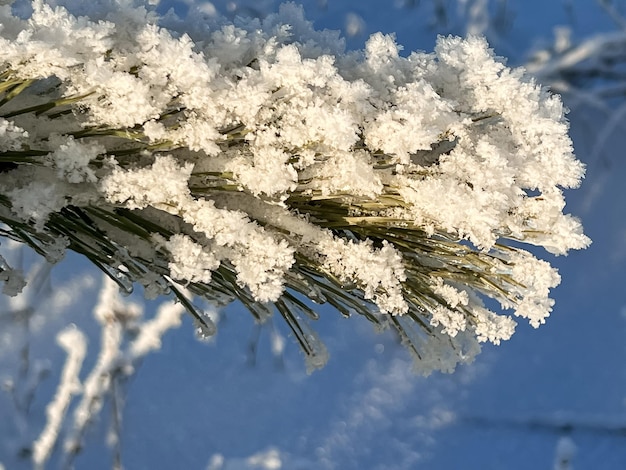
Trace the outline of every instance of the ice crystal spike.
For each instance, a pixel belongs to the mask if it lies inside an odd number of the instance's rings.
[[[205,314],[201,320],[194,320],[194,332],[197,339],[205,341],[210,339],[216,334],[217,330],[216,326],[210,318]]]
[[[115,279],[117,283],[120,287],[123,295],[128,296],[132,294],[134,290],[134,286],[133,281],[127,274],[120,271],[115,272]]]

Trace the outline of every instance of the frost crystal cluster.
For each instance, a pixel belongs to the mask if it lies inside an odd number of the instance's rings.
[[[213,327],[182,293],[182,287],[219,305],[239,300],[261,321],[274,310],[286,320],[313,367],[323,364],[326,351],[306,320],[318,316],[310,301],[330,304],[346,316],[360,313],[379,326],[394,328],[425,370],[448,369],[476,354],[480,342],[508,340],[514,330],[513,315],[527,319],[534,327],[543,323],[554,305],[548,293],[560,280],[555,268],[506,240],[541,246],[555,255],[589,245],[578,220],[565,214],[562,189],[579,185],[584,167],[575,159],[561,102],[518,69],[508,69],[481,38],[440,37],[433,53],[402,54],[393,37],[375,33],[360,51],[346,53],[337,32],[315,31],[297,6],[288,4],[264,20],[237,20],[235,25],[197,17],[182,21],[171,13],[160,18],[149,4],[115,1],[95,3],[89,17],[74,17],[67,9],[35,0],[28,15],[10,5],[0,6],[0,214],[4,235],[25,242],[50,259],[59,260],[66,248],[82,253],[125,289],[141,283],[149,297],[174,291],[204,329]]]

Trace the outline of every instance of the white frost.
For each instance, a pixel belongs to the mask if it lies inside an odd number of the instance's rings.
[[[375,305],[379,312],[400,315],[415,307],[438,335],[454,339],[456,344],[506,340],[514,330],[513,315],[525,318],[535,327],[545,322],[553,307],[549,291],[561,281],[555,269],[523,250],[501,248],[506,239],[540,246],[557,255],[589,245],[579,220],[565,212],[563,188],[578,187],[586,168],[575,158],[562,103],[521,70],[508,68],[481,37],[439,37],[434,52],[404,54],[392,35],[373,34],[362,51],[343,54],[344,42],[333,32],[316,32],[296,5],[288,4],[262,21],[242,21],[217,28],[197,27],[181,32],[162,27],[167,22],[140,2],[86,18],[35,0],[30,19],[14,17],[10,8],[1,8],[0,63],[25,85],[50,80],[54,100],[71,100],[72,113],[19,113],[42,104],[41,90],[28,88],[6,105],[18,114],[0,120],[0,152],[27,156],[15,170],[0,172],[0,192],[10,201],[6,214],[45,233],[55,221],[51,215],[71,206],[110,213],[128,211],[143,218],[151,228],[134,227],[129,234],[112,222],[89,221],[111,238],[111,268],[136,261],[147,266],[127,271],[151,293],[166,289],[165,275],[182,284],[215,282],[217,270],[254,302],[277,302],[288,286],[300,283],[299,263],[314,263],[312,270]],[[409,232],[436,240],[440,237],[471,249],[469,265],[406,249],[402,236]],[[487,311],[481,299],[493,297],[510,316]],[[87,234],[71,232],[75,244],[86,242]]]

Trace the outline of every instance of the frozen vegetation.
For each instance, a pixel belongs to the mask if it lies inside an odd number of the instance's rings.
[[[74,17],[66,9],[35,1],[29,18],[15,17],[9,4],[2,7],[1,71],[2,103],[2,216],[9,236],[26,242],[54,262],[69,248],[84,254],[128,291],[139,282],[149,297],[164,294],[181,286],[220,305],[239,298],[261,321],[274,307],[292,327],[313,368],[325,363],[324,349],[302,317],[317,315],[303,297],[333,305],[345,315],[361,313],[379,325],[395,327],[426,368],[452,369],[459,359],[470,360],[483,340],[499,344],[514,332],[513,314],[539,327],[553,308],[548,292],[561,280],[552,266],[506,240],[541,246],[555,255],[590,244],[577,219],[564,213],[563,188],[578,186],[585,169],[574,157],[561,101],[518,69],[508,69],[480,37],[440,37],[434,52],[403,54],[391,35],[374,34],[360,51],[346,53],[337,32],[315,31],[297,6],[288,3],[263,20],[221,24],[218,20],[177,25],[171,16],[161,18],[146,5],[96,5],[90,17]],[[18,275],[5,266],[5,291],[11,295],[21,284]],[[505,314],[487,309],[484,297],[496,299]],[[192,310],[202,328],[213,330],[207,318]]]
[[[285,320],[305,355],[308,371],[324,366],[329,357],[310,321],[319,317],[317,304],[328,304],[345,316],[362,315],[380,329],[392,328],[415,358],[418,372],[452,371],[459,362],[471,362],[484,342],[499,344],[513,335],[517,316],[537,327],[544,323],[555,305],[549,293],[561,281],[558,272],[528,244],[560,256],[590,245],[578,219],[564,212],[564,188],[578,188],[586,168],[575,158],[561,101],[520,68],[509,68],[481,36],[440,37],[433,52],[405,52],[392,35],[377,33],[368,38],[362,51],[346,51],[344,40],[334,31],[316,31],[298,6],[288,3],[266,18],[229,21],[199,8],[184,21],[171,12],[161,16],[150,3],[100,1],[86,6],[68,2],[68,9],[35,0],[31,6],[0,5],[0,218],[4,237],[27,244],[53,264],[71,250],[84,255],[108,276],[93,314],[101,329],[101,350],[88,376],[79,378],[87,346],[82,332],[73,326],[61,330],[56,340],[67,356],[58,387],[46,409],[47,423],[33,439],[32,461],[42,468],[59,442],[67,463],[78,454],[88,425],[100,412],[106,396],[115,402],[116,387],[145,355],[159,347],[162,334],[178,325],[185,309],[193,316],[200,337],[215,334],[214,316],[197,306],[203,301],[221,307],[239,300],[260,323],[277,314]],[[121,300],[117,289],[130,293],[137,284],[149,299],[173,294],[178,303],[164,302],[154,318],[143,320],[141,307]],[[554,85],[567,64],[542,51],[530,65],[534,73]],[[27,276],[2,258],[4,293],[22,298]],[[272,450],[254,458],[280,469],[280,456]],[[64,419],[70,424],[64,442],[57,441]],[[215,454],[212,466],[222,469],[221,455]],[[111,444],[117,447],[119,434],[112,433]],[[68,412],[74,394],[79,404]]]

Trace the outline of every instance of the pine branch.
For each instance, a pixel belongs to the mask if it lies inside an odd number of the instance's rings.
[[[497,343],[510,337],[516,324],[506,310],[539,326],[553,309],[548,291],[560,281],[555,269],[507,240],[542,246],[556,255],[589,245],[577,220],[561,212],[564,202],[561,188],[578,186],[585,169],[573,156],[561,103],[518,70],[510,70],[497,60],[483,39],[440,38],[434,54],[416,53],[405,59],[390,36],[373,35],[360,55],[343,55],[340,43],[308,27],[298,36],[276,33],[284,18],[302,17],[302,10],[288,4],[259,29],[255,22],[237,29],[230,24],[195,39],[129,13],[128,24],[92,23],[35,1],[31,22],[6,17],[31,35],[0,37],[0,47],[7,47],[0,79],[0,219],[5,225],[1,235],[25,243],[52,262],[61,259],[66,248],[82,254],[127,292],[140,283],[149,295],[174,294],[191,313],[201,334],[214,334],[215,326],[182,292],[182,288],[219,306],[240,301],[260,323],[276,313],[284,319],[313,369],[325,364],[327,352],[308,321],[318,319],[314,304],[329,304],[345,316],[361,315],[379,328],[393,328],[425,370],[452,370],[457,362],[471,359],[485,340]],[[505,315],[486,309],[483,299],[496,299]],[[72,37],[89,38],[79,44]]]

